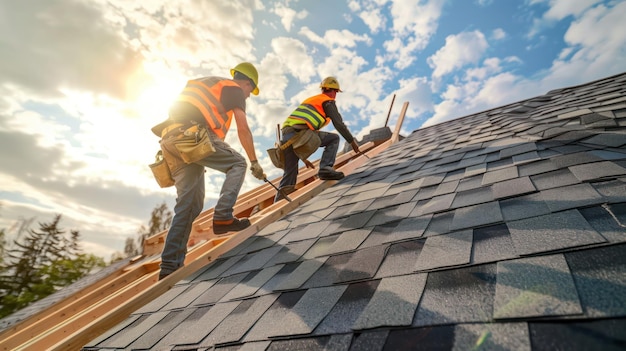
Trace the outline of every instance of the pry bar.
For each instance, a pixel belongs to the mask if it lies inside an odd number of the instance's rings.
[[[293,202],[292,201],[286,193],[282,189],[278,189],[275,185],[266,178],[264,178],[264,181],[268,183],[279,193],[289,202]]]

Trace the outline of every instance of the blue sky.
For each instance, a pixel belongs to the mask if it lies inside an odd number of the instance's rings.
[[[164,201],[173,209],[175,191],[157,187],[147,166],[158,149],[158,139],[151,134],[150,127],[167,117],[167,107],[189,78],[211,75],[227,76],[230,68],[242,61],[252,61],[259,69],[261,94],[248,100],[248,114],[260,160],[270,179],[282,174],[272,166],[264,150],[274,144],[275,128],[303,98],[317,93],[320,80],[327,75],[337,76],[344,92],[338,96],[338,107],[353,134],[360,138],[373,128],[383,127],[393,94],[397,94],[389,125],[393,128],[403,102],[410,102],[402,133],[543,94],[551,90],[588,82],[626,71],[626,1],[607,0],[413,0],[321,1],[199,0],[177,1],[153,0],[40,0],[22,1],[0,0],[0,147],[0,228],[10,229],[18,219],[35,217],[38,222],[51,220],[56,212],[63,215],[62,227],[81,231],[84,249],[106,257],[123,249],[124,241],[146,223],[153,208]],[[210,170],[206,176],[206,209],[214,205],[223,177]],[[262,184],[248,175],[242,193]],[[236,133],[232,129],[226,141],[241,152]]]

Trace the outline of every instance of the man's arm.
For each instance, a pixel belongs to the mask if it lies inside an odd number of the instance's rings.
[[[247,155],[250,162],[257,161],[253,139],[253,136],[247,122],[246,114],[243,110],[239,108],[234,108],[234,117],[237,124],[237,128],[239,140]]]
[[[348,129],[343,122],[343,119],[338,111],[334,101],[330,100],[323,103],[322,107],[323,107],[326,114],[331,120],[335,128],[342,136],[348,143],[352,143],[354,139],[352,135]]]
[[[246,153],[251,163],[250,171],[252,172],[253,176],[260,180],[266,180],[266,176],[262,168],[258,162],[256,155],[252,134],[247,123],[246,114],[243,110],[239,108],[235,108],[234,111],[235,120],[237,124],[238,135],[240,142]]]

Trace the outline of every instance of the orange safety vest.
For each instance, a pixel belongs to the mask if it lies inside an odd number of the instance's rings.
[[[229,86],[240,87],[237,83],[229,79],[217,77],[208,77],[199,79],[190,80],[176,100],[187,102],[196,107],[202,114],[208,125],[221,140],[224,140],[232,121],[233,110],[226,111],[221,102],[221,95],[224,87]]]
[[[291,114],[286,120],[283,125],[283,127],[292,126],[298,124],[306,124],[311,130],[319,130],[330,122],[330,118],[326,116],[322,105],[325,102],[334,99],[325,94],[320,94],[311,97],[303,101],[299,107],[291,113]]]

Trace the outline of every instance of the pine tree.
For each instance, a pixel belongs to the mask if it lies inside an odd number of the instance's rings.
[[[168,208],[165,202],[156,206],[153,210],[147,227],[143,225],[139,228],[137,237],[128,237],[126,240],[123,254],[118,252],[113,254],[111,258],[111,263],[127,257],[137,256],[142,254],[144,240],[151,236],[160,233],[169,228],[173,215],[173,214]]]
[[[163,204],[158,205],[153,209],[149,223],[149,227],[147,228],[142,225],[139,230],[138,254],[141,254],[141,249],[142,251],[144,241],[149,237],[153,235],[157,234],[169,228],[173,215],[173,214],[168,208],[165,202],[161,203]]]
[[[0,285],[2,289],[0,297],[0,317],[7,315],[26,306],[32,302],[47,296],[87,275],[95,268],[104,266],[104,259],[91,255],[84,254],[79,246],[80,236],[78,231],[71,231],[69,238],[58,226],[62,215],[56,215],[51,223],[39,223],[40,227],[39,231],[29,229],[26,236],[14,242],[15,248],[9,253],[0,273]]]

